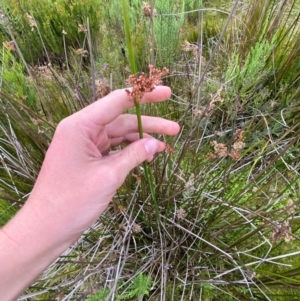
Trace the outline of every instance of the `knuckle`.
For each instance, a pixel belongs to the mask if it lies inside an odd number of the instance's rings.
[[[133,148],[128,150],[128,156],[130,161],[131,159],[131,163],[132,162],[136,165],[138,165],[143,161],[140,153],[136,148]]]

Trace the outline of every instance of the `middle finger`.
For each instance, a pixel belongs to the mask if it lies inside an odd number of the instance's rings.
[[[115,138],[122,137],[129,134],[138,132],[138,127],[137,116],[132,114],[122,114],[111,123],[106,126],[107,133],[110,138]],[[148,133],[153,133],[169,135],[176,135],[179,130],[179,125],[175,122],[171,121],[158,117],[142,116],[142,122],[143,132]]]

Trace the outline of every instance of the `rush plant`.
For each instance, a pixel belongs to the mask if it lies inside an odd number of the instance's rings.
[[[137,300],[142,299],[153,300],[264,300],[279,301],[298,300],[300,296],[299,248],[300,166],[299,39],[299,1],[232,1],[228,0],[172,2],[168,13],[160,8],[171,2],[145,1],[133,1],[126,22],[126,9],[130,2],[124,0],[106,7],[99,24],[99,40],[93,40],[86,27],[84,32],[74,31],[74,39],[86,43],[77,48],[68,45],[69,31],[65,36],[66,42],[62,54],[69,60],[69,67],[62,70],[56,65],[35,65],[22,47],[22,42],[17,38],[19,20],[5,15],[17,7],[18,2],[6,1],[5,14],[1,13],[1,36],[3,40],[0,57],[0,220],[3,225],[24,203],[32,188],[57,123],[63,118],[94,101],[94,94],[99,96],[124,85],[127,77],[128,92],[135,103],[137,116],[141,114],[157,115],[178,121],[181,126],[181,133],[175,138],[157,137],[173,148],[155,157],[153,161],[135,169],[120,189],[107,210],[92,227],[47,270],[23,295],[19,300]],[[154,23],[166,13],[174,20],[179,17],[184,19],[174,38],[178,43],[176,48],[158,49]],[[140,107],[139,101],[145,91],[151,91],[162,80],[173,89],[169,102]],[[49,38],[40,24],[43,20],[43,9],[26,12],[36,20],[42,34],[36,52],[43,42],[46,50],[52,49],[52,37],[61,41],[60,33],[49,27]],[[170,73],[154,64],[159,51],[173,59],[161,60],[161,67],[171,63]],[[16,43],[9,43],[7,23],[11,28]],[[31,29],[28,24],[21,29],[31,38]],[[78,21],[72,14],[67,25],[71,27]],[[56,24],[62,15],[46,18]],[[149,37],[152,53],[144,48]],[[27,5],[33,8],[37,0],[29,0]],[[123,22],[121,16],[121,3],[125,9]],[[59,2],[62,7],[63,1],[50,1],[49,6]],[[91,20],[94,13],[83,14]],[[92,0],[99,5],[105,4],[100,0]],[[140,53],[145,53],[141,64]],[[117,7],[119,11],[106,12]],[[182,11],[184,7],[193,11]],[[150,70],[143,67],[150,65]]]

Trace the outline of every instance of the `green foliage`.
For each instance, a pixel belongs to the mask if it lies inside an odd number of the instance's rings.
[[[149,277],[141,273],[132,281],[132,284],[128,287],[128,292],[120,294],[121,295],[117,296],[117,300],[123,300],[134,299],[141,300],[144,296],[148,296],[153,283],[153,280]]]
[[[34,90],[34,86],[33,84],[25,74],[25,69],[23,65],[17,61],[15,57],[13,56],[12,52],[5,47],[3,47],[2,54],[2,59],[0,63],[1,75],[1,80],[0,85],[1,91],[8,94],[13,96],[22,101],[26,105],[30,106],[34,106],[37,100],[37,96]]]
[[[175,60],[175,56],[178,50],[180,45],[179,40],[180,33],[180,29],[183,25],[184,17],[181,13],[183,13],[184,9],[185,1],[178,1],[166,0],[164,1],[160,1],[156,3],[157,17],[154,18],[154,24],[156,60],[156,64],[160,67],[165,66],[171,68],[172,64]]]
[[[130,284],[126,290],[127,291],[116,295],[116,300],[126,300],[131,299],[138,300],[142,300],[143,297],[149,295],[149,292],[153,284],[153,280],[149,277],[141,273],[137,277],[133,279],[131,284]],[[92,296],[88,298],[87,297],[87,301],[99,301],[104,300],[108,297],[110,293],[110,289],[104,288],[106,289],[102,289]]]
[[[109,23],[112,29],[122,30],[123,26],[122,27],[123,22],[122,9],[121,1],[112,1],[111,5],[104,6],[103,15]],[[138,24],[142,18],[142,10],[141,6],[143,1],[141,0],[133,0],[128,2],[129,8],[129,13],[130,27],[134,33]]]
[[[17,208],[16,208],[12,206],[8,206],[7,202],[0,200],[0,227],[4,226],[11,218],[17,212]]]
[[[96,43],[100,24],[99,25],[101,3],[97,0],[93,0],[83,1],[75,0],[71,2],[67,0],[47,1],[49,0],[35,1],[20,1],[14,2],[3,0],[6,15],[11,25],[12,32],[16,39],[21,50],[27,61],[34,63],[47,61],[48,57],[54,60],[64,60],[64,49],[71,47],[76,49],[84,47],[85,33],[78,33],[80,24],[87,26],[87,18],[89,23],[92,38]],[[5,25],[1,29],[5,32],[8,40],[12,39]],[[65,31],[65,46],[63,42],[63,31]]]
[[[149,18],[143,15],[142,6],[143,1],[139,0],[129,2],[129,16],[133,47],[135,52],[136,62],[140,70],[145,70],[151,60],[151,47],[154,53],[156,65],[159,67],[165,66],[170,67],[174,61],[175,55],[178,51],[180,45],[179,41],[180,29],[182,26],[184,21],[184,17],[183,13],[185,5],[185,1],[177,1],[175,2],[170,0],[156,2],[155,7],[157,14],[153,19],[154,38],[152,35],[152,30]],[[107,36],[111,36],[112,32],[119,37],[119,43],[124,46],[124,36],[119,32],[123,32],[121,25],[123,23],[122,14],[120,14],[121,8],[120,1],[113,1],[111,6],[106,6],[103,13],[107,19],[110,25],[110,30]],[[186,4],[190,7],[190,2]]]
[[[270,55],[272,50],[274,46],[270,43],[265,40],[264,41],[260,41],[251,48],[243,63],[241,60],[238,53],[232,55],[231,59],[228,63],[229,66],[226,73],[225,80],[226,83],[229,83],[228,86],[232,86],[235,91],[239,91],[241,97],[245,99],[250,94],[254,92],[251,90],[258,82],[262,82],[264,78],[272,72],[271,70],[268,70],[267,64],[267,60]]]
[[[105,56],[105,61],[112,65],[119,61],[129,64],[128,61],[128,53],[126,49],[125,34],[124,35],[122,8],[121,1],[112,1],[111,5],[104,6],[103,14],[107,21],[108,26],[102,33],[104,38],[102,41],[105,50],[101,52],[104,58]],[[129,2],[128,3],[128,15],[131,34],[131,42],[135,55],[136,63],[140,70],[144,70],[148,67],[149,61],[147,42],[147,37],[149,29],[145,18],[143,15],[142,6],[143,0],[134,0]],[[109,57],[110,49],[115,49],[114,60]],[[113,44],[115,46],[107,48],[104,44],[109,43]],[[121,51],[122,47],[125,52],[125,56],[121,55]],[[110,39],[113,35],[116,39]]]
[[[104,300],[109,296],[110,290],[106,288],[104,289],[103,289],[98,292],[92,296],[89,297],[85,300],[88,301],[100,301]]]
[[[203,6],[203,1],[201,0],[196,1],[192,0],[185,0],[183,1],[184,5],[184,12],[188,12],[194,10],[200,10]]]
[[[244,110],[252,114],[256,114],[262,107],[265,112],[271,113],[275,107],[277,109],[286,107],[287,102],[295,104],[296,98],[294,91],[300,69],[296,62],[295,58],[300,52],[300,46],[295,39],[296,35],[299,34],[299,22],[289,22],[288,20],[293,14],[293,8],[295,3],[286,3],[281,6],[276,6],[275,1],[264,1],[257,5],[253,3],[249,3],[250,7],[246,17],[246,27],[243,27],[237,36],[233,36],[232,31],[228,33],[226,39],[228,43],[225,47],[226,51],[232,52],[231,58],[226,60],[225,66],[227,70],[226,71],[225,79],[227,94],[225,103],[228,109],[228,113],[233,116],[237,110]],[[277,132],[276,127],[271,131]],[[235,98],[235,102],[231,101]]]

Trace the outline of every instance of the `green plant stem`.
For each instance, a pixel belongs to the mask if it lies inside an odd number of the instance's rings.
[[[136,74],[137,72],[131,37],[130,26],[130,22],[129,18],[127,5],[126,0],[122,0],[122,9],[124,22],[125,34],[126,45],[128,53],[129,63],[130,69],[132,74]],[[145,163],[144,161],[143,166],[145,173],[146,180],[148,184],[150,189],[152,202],[155,209],[155,214],[158,221],[159,216],[159,212],[157,203],[156,198],[155,190],[154,189],[152,179],[153,181],[153,177],[150,171],[146,162]],[[142,140],[143,137],[143,130],[142,123],[140,106],[139,99],[134,98],[134,101],[135,105],[138,124],[139,135]]]
[[[157,219],[158,219],[159,215],[158,207],[155,193],[152,180],[153,180],[153,177],[147,163],[145,162],[143,162],[143,166],[145,173],[146,180],[149,186],[151,194],[152,200],[154,206]],[[143,130],[142,126],[141,113],[139,101],[136,99],[134,100],[135,104],[136,112],[138,123],[139,135],[142,140],[143,137]]]
[[[139,136],[142,140],[143,136],[143,130],[142,125],[141,112],[140,105],[139,101],[135,98],[134,100],[136,111],[137,118],[138,124]]]
[[[137,72],[134,55],[132,42],[131,37],[130,26],[130,22],[129,18],[127,5],[126,0],[121,0],[122,4],[123,19],[124,21],[125,35],[126,45],[128,52],[128,56],[129,60],[130,70],[132,74],[136,74]]]

